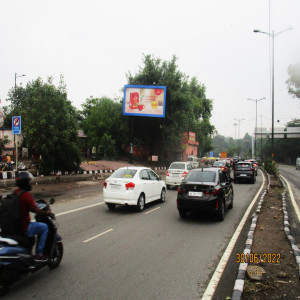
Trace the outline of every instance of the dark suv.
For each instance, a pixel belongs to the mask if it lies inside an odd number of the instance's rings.
[[[234,183],[236,183],[240,181],[250,181],[253,185],[255,182],[255,170],[251,162],[242,161],[237,163],[234,168]]]

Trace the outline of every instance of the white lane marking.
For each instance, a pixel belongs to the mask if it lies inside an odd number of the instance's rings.
[[[291,199],[292,204],[296,214],[298,218],[299,223],[300,221],[300,213],[299,208],[296,202],[291,188],[289,183],[285,177],[281,175],[279,176],[283,178],[282,179],[286,182],[288,189]]]
[[[161,208],[159,207],[158,207],[154,209],[143,214],[148,214]]]
[[[68,214],[79,211],[93,207],[100,205],[102,205],[105,203],[103,202],[95,204],[87,206],[86,206],[79,208],[64,212],[56,214],[54,215],[56,216],[60,216]]]
[[[86,243],[101,236],[110,232],[114,230],[115,229],[110,229],[106,231],[99,234],[84,241],[82,242],[85,243]]]
[[[229,258],[238,238],[242,230],[244,225],[248,218],[249,213],[250,214],[251,210],[264,187],[265,182],[265,178],[263,175],[263,182],[259,190],[252,201],[242,219],[238,226],[229,243],[216,269],[203,295],[201,299],[204,300],[211,300],[215,292],[217,286],[224,270]]]

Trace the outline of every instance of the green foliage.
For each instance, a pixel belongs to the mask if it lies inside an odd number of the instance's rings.
[[[274,162],[276,161],[269,160],[265,160],[264,163],[264,168],[267,172],[268,173],[272,175],[276,178],[279,176],[279,170],[278,165]]]
[[[300,99],[300,63],[297,63],[293,65],[289,65],[288,70],[289,78],[286,82],[288,86],[288,92],[295,97],[299,99]]]
[[[200,142],[199,151],[202,153],[208,151],[211,147],[211,137],[215,129],[210,123],[210,119],[212,110],[212,101],[205,96],[205,85],[198,83],[196,78],[189,79],[186,75],[179,71],[176,62],[176,58],[174,55],[171,61],[163,61],[150,55],[143,56],[143,65],[134,76],[130,73],[127,74],[128,84],[141,85],[155,85],[167,87],[166,100],[166,111],[165,118],[160,118],[138,117],[133,120],[134,135],[135,139],[141,143],[153,145],[158,141],[162,141],[163,148],[162,153],[166,153],[171,150],[181,150],[182,134],[185,131],[191,131],[196,133],[196,139]]]
[[[19,87],[10,91],[8,100],[11,100],[11,110],[5,121],[7,123],[9,117],[11,122],[11,114],[20,115],[22,118],[22,132],[24,139],[23,144],[42,157],[40,168],[42,173],[47,174],[55,170],[66,171],[72,171],[78,169],[80,162],[80,155],[78,145],[78,140],[76,116],[76,111],[68,99],[62,76],[59,86],[55,87],[51,78],[45,83],[39,78],[27,84],[26,88]]]
[[[113,137],[105,133],[101,138],[100,141],[100,146],[101,146],[104,157],[113,158],[115,157],[117,153],[115,145],[115,140],[111,138]]]
[[[122,144],[129,144],[129,131],[128,118],[124,117],[122,111],[122,104],[105,97],[99,99],[90,97],[85,102],[82,106],[83,108],[82,112],[81,112],[83,120],[81,124],[84,131],[87,136],[88,146],[91,147],[96,147],[96,149],[101,149],[101,151],[97,153],[97,157],[103,155],[110,158],[116,156],[122,150]]]
[[[227,137],[220,135],[218,135],[214,136],[212,144],[214,148],[212,148],[214,153],[218,154],[221,152],[227,152],[227,156],[229,157],[233,157],[238,155],[246,157],[251,157],[252,155],[252,139],[251,137],[247,132],[244,137],[242,139],[236,140],[235,140],[231,137]]]
[[[3,149],[5,146],[6,145],[10,143],[10,139],[9,141],[8,136],[5,135],[3,139],[0,139],[0,154],[2,153]]]

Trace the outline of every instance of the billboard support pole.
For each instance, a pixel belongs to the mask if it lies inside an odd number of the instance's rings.
[[[129,163],[132,164],[133,164],[133,118],[135,117],[131,117],[131,136],[130,151],[130,158]]]

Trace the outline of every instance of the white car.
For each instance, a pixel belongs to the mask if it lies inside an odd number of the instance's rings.
[[[297,158],[296,161],[296,170],[300,170],[300,158]]]
[[[169,167],[166,173],[166,183],[167,189],[170,189],[170,186],[179,186],[181,183],[183,179],[187,174],[189,171],[193,169],[192,165],[188,162],[172,162]]]
[[[140,212],[144,210],[145,204],[159,199],[161,203],[165,202],[166,196],[166,184],[154,171],[146,167],[138,167],[130,166],[120,168],[114,172],[111,176],[104,181],[103,192],[104,201],[109,209],[114,209],[116,205],[132,205],[136,206],[137,211]]]

